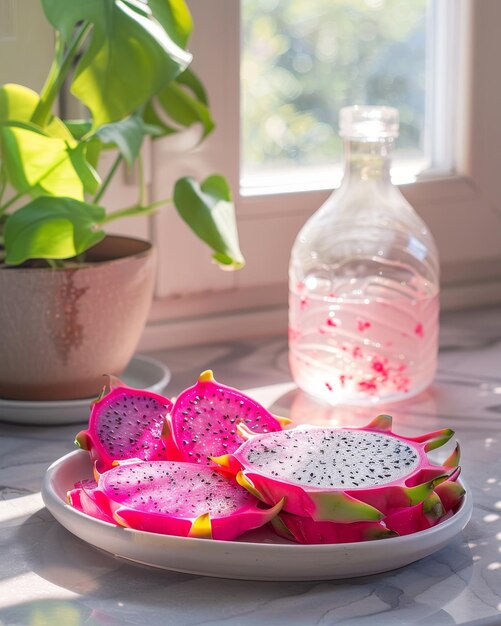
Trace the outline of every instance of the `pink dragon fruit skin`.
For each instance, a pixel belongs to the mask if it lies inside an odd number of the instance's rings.
[[[388,538],[396,536],[395,532],[387,528],[380,522],[362,522],[342,523],[326,521],[315,521],[311,518],[281,512],[271,522],[272,527],[279,536],[301,544],[327,544],[350,543]]]
[[[388,538],[407,535],[431,528],[447,518],[460,504],[465,492],[464,488],[456,481],[459,474],[458,467],[453,476],[439,485],[424,501],[413,506],[395,510],[388,515],[380,522],[359,522],[345,523],[325,521],[315,521],[311,518],[281,512],[278,516],[271,521],[271,525],[278,535],[295,542],[305,544],[311,544],[348,543]],[[442,493],[442,500],[438,494]]]
[[[395,510],[385,517],[384,522],[387,528],[393,531],[400,536],[411,534],[430,528],[438,523],[444,516],[446,512],[438,495],[433,491],[424,501],[408,508],[399,509]]]
[[[218,383],[214,378],[211,369],[201,373],[196,384],[182,392],[175,401],[164,432],[169,459],[212,465],[211,457],[235,451],[244,441],[237,428],[239,424],[244,424],[252,432],[262,433],[280,431],[283,425],[290,423],[290,420],[274,416],[257,402],[236,389]]]
[[[450,479],[440,484],[435,488],[435,492],[439,497],[446,513],[455,512],[463,500],[465,493],[465,489],[457,480],[461,469],[458,466],[451,476]],[[451,463],[459,462],[459,446],[457,449],[457,457],[452,460]]]
[[[90,479],[86,479],[76,483],[74,489],[67,492],[67,500],[69,504],[78,510],[94,518],[113,524],[115,524],[106,499],[100,499],[97,490],[97,481]]]
[[[168,450],[162,435],[165,425],[166,416],[173,406],[170,400],[158,394],[129,387],[111,377],[108,393],[105,387],[100,397],[92,404],[88,428],[78,433],[74,441],[79,447],[88,451],[99,472],[112,468],[113,461],[131,458],[139,458],[144,460],[163,459],[168,458]]]
[[[136,463],[130,462],[120,463],[112,469],[100,475],[96,494],[107,501],[112,518],[116,524],[133,529],[176,536],[232,540],[249,530],[260,527],[272,519],[281,509],[283,501],[270,508],[264,508],[258,500],[234,481],[223,476],[212,468],[191,463],[168,461],[145,461]]]
[[[380,415],[364,428],[358,429],[301,426],[291,430],[251,437],[235,453],[212,459],[237,476],[239,483],[271,506],[285,497],[284,511],[297,515],[311,517],[316,521],[352,522],[357,521],[377,521],[395,510],[412,506],[424,501],[436,486],[451,476],[457,455],[456,450],[442,466],[432,465],[427,458],[427,452],[444,444],[452,437],[453,431],[446,429],[416,437],[402,437],[391,432],[392,417]],[[333,470],[333,454],[338,462]],[[287,475],[292,474],[293,482]]]
[[[456,467],[448,479],[436,486],[434,491],[421,503],[407,509],[397,510],[385,517],[384,522],[386,526],[400,535],[405,535],[420,531],[434,526],[448,517],[455,512],[461,503],[465,494],[465,489],[457,480],[460,473],[460,467]],[[453,453],[445,463],[459,463],[459,445]]]

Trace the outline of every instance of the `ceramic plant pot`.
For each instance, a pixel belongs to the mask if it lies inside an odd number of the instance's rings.
[[[146,322],[153,294],[155,263],[155,252],[150,243],[129,238],[110,236],[88,252],[88,264],[63,269],[39,268],[0,268],[0,397],[9,399],[36,400],[58,400],[96,397],[104,383],[103,374],[120,375],[133,355]]]

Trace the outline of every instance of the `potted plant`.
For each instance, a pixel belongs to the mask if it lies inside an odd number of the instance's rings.
[[[126,216],[147,215],[166,202],[144,203],[143,182],[137,203],[109,213],[102,205],[103,196],[122,161],[130,168],[137,162],[141,180],[140,150],[146,135],[156,139],[175,132],[175,128],[201,123],[204,138],[214,127],[204,87],[189,67],[192,58],[186,47],[193,26],[185,0],[103,0],[94,3],[77,0],[41,0],[46,17],[56,31],[54,61],[40,94],[20,85],[8,84],[0,86],[0,342],[0,398],[39,400],[80,398],[94,395],[103,372],[119,373],[131,358],[145,323],[153,291],[154,252],[148,242],[105,236],[105,224]],[[182,218],[200,238],[212,248],[214,261],[231,270],[242,266],[230,189],[222,175],[212,175],[200,184],[188,176],[176,182],[172,199]],[[63,120],[53,113],[62,90],[67,85],[89,112],[88,120]],[[97,174],[100,156],[109,149],[117,150],[113,166],[102,178]]]

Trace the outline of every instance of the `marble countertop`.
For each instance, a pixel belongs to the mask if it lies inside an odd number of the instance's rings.
[[[414,434],[452,426],[462,444],[463,475],[474,492],[474,514],[467,528],[443,550],[404,568],[383,574],[342,581],[300,582],[254,582],[216,579],[133,566],[91,548],[59,525],[44,507],[39,491],[46,468],[56,459],[74,449],[72,441],[79,425],[43,427],[0,424],[0,626],[122,626],[138,624],[180,626],[252,626],[256,624],[297,626],[426,624],[433,626],[456,624],[483,626],[501,623],[501,308],[447,314],[442,319],[439,369],[434,385],[418,397],[391,408],[399,433]],[[291,383],[284,337],[157,352],[151,355],[167,363],[174,374],[168,392],[172,394],[193,383],[199,371],[212,367],[221,381],[242,388],[253,388],[255,397],[282,414],[288,414],[297,422],[363,425],[375,410],[327,408],[310,400]]]

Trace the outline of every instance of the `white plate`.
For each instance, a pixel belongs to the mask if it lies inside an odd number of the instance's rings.
[[[11,423],[20,424],[47,425],[59,425],[85,422],[88,418],[90,404],[94,398],[86,398],[77,400],[53,401],[23,401],[0,399],[0,420]],[[134,355],[120,379],[129,386],[154,392],[161,393],[170,380],[171,374],[168,368],[162,363],[152,358],[141,355]]]
[[[401,567],[429,555],[443,547],[466,526],[472,514],[472,497],[468,489],[461,508],[455,515],[433,528],[407,536],[359,543],[322,545],[299,545],[280,539],[267,529],[260,529],[247,534],[242,540],[232,542],[168,536],[121,528],[85,515],[66,504],[66,492],[73,487],[75,482],[93,475],[88,454],[84,451],[75,451],[61,458],[49,467],[44,480],[42,495],[47,508],[64,527],[83,540],[118,557],[159,568],[194,574],[235,579],[299,581],[347,578],[377,573]]]

